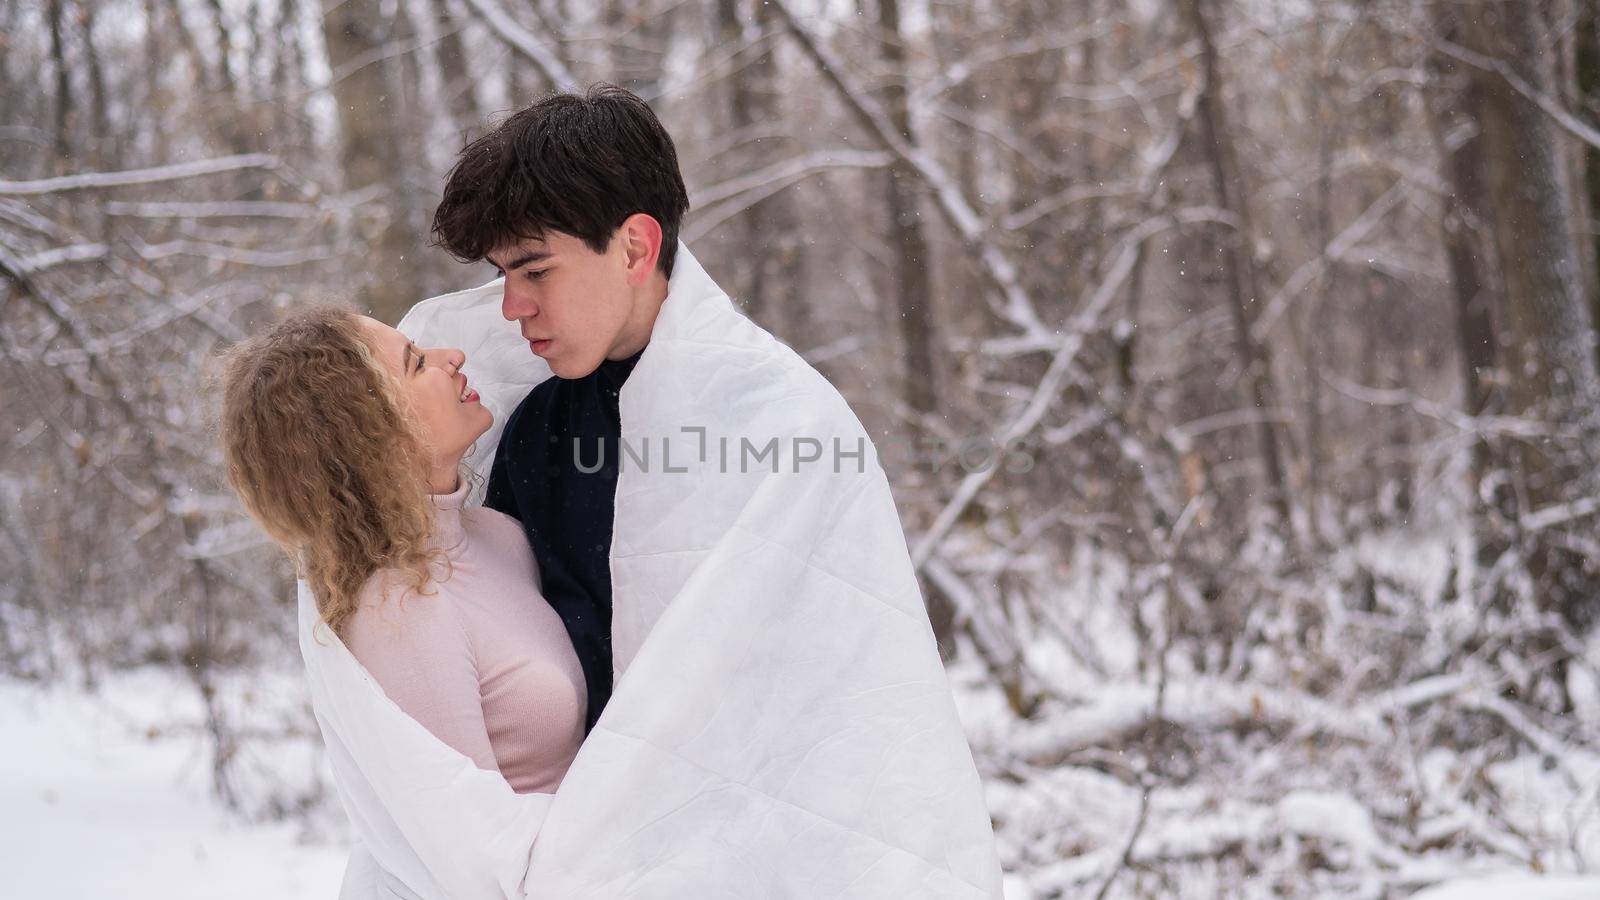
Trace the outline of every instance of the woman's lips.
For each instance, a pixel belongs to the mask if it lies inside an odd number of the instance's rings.
[[[475,389],[470,389],[463,401],[465,403],[471,403],[478,402],[480,398]]]

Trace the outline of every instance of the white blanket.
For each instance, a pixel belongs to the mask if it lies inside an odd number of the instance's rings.
[[[837,392],[796,354],[742,316],[681,244],[667,298],[645,351],[621,393],[622,444],[613,545],[615,692],[556,795],[515,795],[497,773],[479,770],[399,710],[331,633],[317,628],[312,599],[300,591],[301,641],[314,703],[338,786],[359,839],[342,896],[428,898],[975,898],[1000,897],[1000,875],[982,791],[934,644],[888,485],[862,427]],[[419,303],[400,327],[421,345],[464,348],[468,377],[502,420],[530,386],[550,373],[499,315],[500,282]],[[488,451],[471,460],[486,471]]]

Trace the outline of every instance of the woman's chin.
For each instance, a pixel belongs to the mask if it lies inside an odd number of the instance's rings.
[[[494,423],[494,415],[488,408],[476,403],[477,411],[482,414],[478,417],[481,421],[477,433],[473,436],[472,441],[475,442],[481,439],[490,429]]]

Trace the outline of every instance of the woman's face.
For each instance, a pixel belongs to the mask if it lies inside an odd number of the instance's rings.
[[[493,420],[492,413],[481,404],[476,391],[469,388],[466,376],[458,371],[466,360],[462,350],[446,348],[419,348],[397,330],[372,318],[360,316],[360,325],[380,360],[397,380],[404,394],[409,397],[414,414],[422,429],[420,436],[431,452],[433,469],[452,473],[468,447],[488,430]]]

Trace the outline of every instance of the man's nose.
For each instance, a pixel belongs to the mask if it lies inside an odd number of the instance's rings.
[[[537,314],[537,308],[531,299],[517,292],[512,286],[509,278],[503,292],[502,305],[502,316],[509,321],[515,321],[522,318],[530,317]]]

